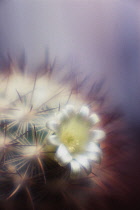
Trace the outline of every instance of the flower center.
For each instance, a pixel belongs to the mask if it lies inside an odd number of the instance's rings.
[[[88,139],[89,135],[89,126],[87,122],[88,121],[85,121],[78,116],[76,116],[69,118],[69,119],[62,122],[60,126],[60,129],[58,135],[60,140],[67,148],[71,153],[75,153],[79,152],[83,150],[86,143]]]

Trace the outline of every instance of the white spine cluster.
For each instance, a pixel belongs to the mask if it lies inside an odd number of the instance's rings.
[[[77,178],[86,173],[86,175],[92,172],[92,167],[94,162],[98,162],[101,156],[102,152],[99,146],[100,142],[104,139],[105,135],[104,130],[96,128],[100,120],[99,116],[95,113],[91,113],[90,110],[81,99],[77,99],[70,89],[62,86],[49,78],[27,78],[20,74],[16,75],[13,75],[3,80],[0,92],[0,173],[5,174],[11,179],[11,175],[15,189],[9,194],[8,198],[10,198],[22,188],[24,187],[29,195],[30,191],[27,185],[27,180],[29,180],[33,177],[43,175],[44,183],[46,183],[47,178],[46,173],[48,169],[46,166],[47,164],[48,158],[60,167],[61,166],[70,172],[70,178]],[[2,178],[0,176],[0,183]]]

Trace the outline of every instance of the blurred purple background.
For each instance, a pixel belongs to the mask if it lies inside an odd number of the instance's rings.
[[[140,27],[139,2],[127,0],[123,1],[115,0],[31,0],[27,1],[9,0],[0,1],[0,55],[1,67],[5,61],[8,53],[18,59],[23,52],[25,53],[28,71],[33,71],[39,67],[47,58],[47,52],[51,63],[56,56],[58,63],[76,66],[75,70],[85,76],[90,75],[90,80],[86,81],[85,88],[89,88],[93,82],[101,79],[105,79],[105,87],[109,92],[111,106],[114,107],[119,105],[125,114],[127,120],[139,124],[140,120],[140,96],[139,91],[140,85],[139,81],[140,75],[140,48],[139,44],[140,40]]]

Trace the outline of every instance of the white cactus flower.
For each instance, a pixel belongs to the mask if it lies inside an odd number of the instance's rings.
[[[94,113],[90,114],[90,109],[86,106],[82,106],[80,110],[78,111],[75,110],[74,106],[68,104],[60,113],[54,117],[56,118],[51,121],[48,121],[46,126],[52,130],[52,134],[47,138],[48,144],[56,146],[55,160],[59,163],[58,164],[64,167],[66,166],[70,166],[71,172],[71,177],[77,177],[81,175],[85,171],[88,175],[92,170],[92,164],[100,159],[101,154],[101,150],[99,144],[103,140],[105,136],[105,132],[102,130],[98,130],[94,128],[94,125],[100,121],[98,115]]]

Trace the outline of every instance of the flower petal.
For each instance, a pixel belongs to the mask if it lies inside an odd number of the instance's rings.
[[[58,137],[55,135],[50,135],[47,140],[47,144],[54,145],[55,146],[59,146],[60,144]]]
[[[67,115],[66,111],[61,111],[63,112],[60,112],[57,116],[58,121],[61,122],[67,119],[68,119],[68,115]]]
[[[64,166],[65,166],[72,161],[72,157],[65,146],[62,144],[58,147],[58,148],[55,155],[55,158],[59,164],[59,165]]]
[[[50,130],[57,131],[59,126],[59,124],[54,121],[49,121],[46,123],[46,127],[50,129]]]
[[[89,108],[86,106],[82,106],[82,108],[80,110],[79,115],[83,117],[83,118],[87,118],[89,114]]]
[[[99,155],[96,153],[89,152],[85,155],[87,155],[88,159],[92,161],[97,163],[100,162],[100,155]]]
[[[101,142],[105,137],[105,132],[102,130],[92,130],[94,131],[90,131],[90,140],[96,141],[97,142]]]
[[[73,105],[67,105],[66,108],[65,108],[68,115],[71,115],[75,113],[75,110]]]
[[[93,125],[99,122],[100,120],[98,115],[96,114],[92,114],[89,118],[89,122]]]
[[[79,175],[81,171],[81,167],[80,162],[79,164],[76,160],[72,160],[70,164],[71,170],[71,178],[77,178]]]
[[[79,164],[80,162],[80,164],[85,170],[87,174],[90,174],[91,172],[91,167],[90,163],[88,159],[85,155],[78,155],[75,159]]]
[[[101,149],[100,148],[97,144],[93,142],[89,142],[85,150],[88,152],[97,153],[101,153]]]

